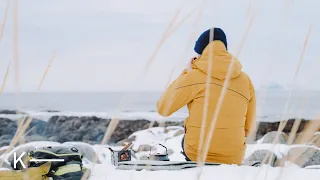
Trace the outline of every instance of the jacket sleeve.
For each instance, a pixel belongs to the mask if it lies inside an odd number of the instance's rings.
[[[250,84],[251,98],[249,102],[249,104],[246,118],[245,127],[245,135],[246,137],[255,130],[256,126],[256,97],[255,90],[252,84],[251,80],[250,79]]]
[[[185,71],[177,78],[177,79],[170,84],[170,85],[162,95],[157,103],[157,110],[159,114],[166,117],[169,116],[175,112],[189,103],[196,97],[198,93],[195,87],[195,85],[192,81],[192,76],[189,72]]]

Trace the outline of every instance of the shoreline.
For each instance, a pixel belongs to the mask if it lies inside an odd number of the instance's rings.
[[[65,111],[53,110],[31,111],[23,111],[19,112],[16,110],[0,110],[0,118],[6,118],[12,120],[18,120],[24,117],[29,116],[47,122],[53,117],[55,116],[78,117],[84,117],[88,118],[92,117],[104,119],[113,119],[113,118],[127,121],[146,120],[153,122],[158,121],[183,122],[188,115],[187,113],[183,112],[177,112],[169,117],[163,117],[159,115],[156,111],[145,111],[147,112],[139,111],[133,111],[111,112],[83,112]],[[257,116],[257,122],[268,122],[272,123],[290,119],[301,119],[305,120],[310,121],[316,120],[316,118],[307,116],[301,117],[286,116],[283,120],[280,116]]]
[[[61,143],[71,141],[85,142],[91,144],[96,144],[101,142],[108,127],[111,120],[110,118],[101,118],[94,116],[53,116],[47,121],[34,118],[26,131],[28,133],[23,137],[23,141],[27,142],[40,141],[55,141]],[[156,120],[152,121],[140,118],[142,119],[130,120],[123,120],[121,119],[119,123],[107,144],[116,144],[129,138],[130,135],[138,131],[144,130],[152,127],[156,127],[165,126],[163,127],[176,126],[183,127],[184,121],[158,121]],[[17,129],[17,124],[16,120],[0,117],[0,147],[7,145],[13,137]],[[257,128],[255,141],[261,138],[266,134],[278,130],[280,122],[259,122]],[[289,134],[296,120],[294,119],[289,119],[283,131],[284,133]],[[301,133],[310,121],[308,120],[302,119],[297,131],[298,134]]]

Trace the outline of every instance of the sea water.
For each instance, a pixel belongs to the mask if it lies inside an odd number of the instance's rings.
[[[189,114],[185,106],[170,117],[166,118],[161,117],[156,111],[156,104],[161,95],[161,92],[47,92],[45,93],[4,93],[0,98],[0,109],[13,110],[19,109],[32,115],[47,119],[54,115],[94,116],[107,117],[111,117],[118,116],[123,119],[131,120],[138,119],[146,119],[151,120],[168,119],[178,121],[183,120]],[[270,121],[278,121],[282,119],[297,118],[313,119],[320,114],[320,91],[296,91],[292,92],[284,90],[280,91],[257,91],[257,116],[259,120]],[[0,114],[1,118],[9,115]]]

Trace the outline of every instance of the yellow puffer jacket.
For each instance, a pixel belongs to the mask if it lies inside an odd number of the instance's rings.
[[[226,49],[224,45],[221,41],[213,41],[205,48],[202,55],[194,61],[192,70],[186,70],[169,86],[160,99],[157,104],[158,113],[163,116],[169,116],[187,104],[189,115],[184,122],[185,126],[185,141],[184,146],[185,152],[189,159],[193,161],[197,161],[197,155],[199,147],[200,135],[202,119],[204,113],[205,95],[208,70],[209,62],[209,58],[211,58],[211,77],[209,98],[205,129],[205,139],[208,135],[209,131],[223,86],[225,80],[233,57]],[[233,67],[225,96],[219,113],[217,119],[212,139],[210,141],[210,147],[206,158],[206,162],[211,162],[229,164],[240,164],[242,163],[246,148],[245,139],[255,126],[256,101],[254,88],[250,79],[242,70],[242,64],[234,57]],[[200,152],[204,149],[200,148]]]

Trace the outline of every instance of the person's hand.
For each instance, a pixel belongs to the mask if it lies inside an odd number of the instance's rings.
[[[185,69],[188,70],[192,70],[192,62],[198,58],[196,57],[192,57],[194,58],[191,58],[187,65]]]

